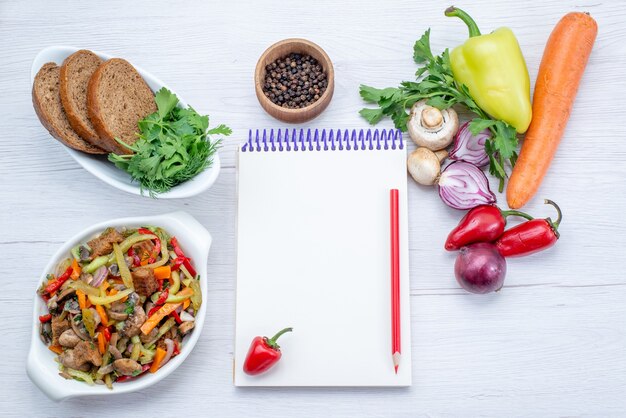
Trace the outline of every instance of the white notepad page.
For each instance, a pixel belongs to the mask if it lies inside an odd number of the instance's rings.
[[[238,231],[236,326],[234,381],[237,386],[411,386],[411,346],[409,292],[406,149],[391,150],[275,151],[238,153]],[[401,306],[402,357],[398,374],[394,372],[391,349],[390,192],[392,188],[399,189],[400,214]],[[283,327],[293,327],[293,332],[285,334],[278,340],[283,356],[274,368],[262,375],[248,376],[243,371],[243,363],[252,339],[258,335],[271,337]]]

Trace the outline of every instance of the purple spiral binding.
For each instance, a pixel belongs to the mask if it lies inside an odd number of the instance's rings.
[[[241,152],[272,152],[295,151],[330,151],[338,150],[355,151],[359,150],[404,149],[404,144],[401,131],[396,129],[382,130],[357,130],[309,129],[275,129],[250,130],[248,139],[241,148]]]

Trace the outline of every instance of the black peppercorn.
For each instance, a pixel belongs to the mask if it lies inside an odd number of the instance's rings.
[[[264,93],[273,103],[286,108],[303,108],[312,104],[320,98],[327,88],[327,75],[317,60],[307,54],[291,53],[265,66],[266,73],[263,88]]]

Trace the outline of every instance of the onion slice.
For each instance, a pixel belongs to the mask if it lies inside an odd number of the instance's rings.
[[[159,369],[163,367],[170,359],[173,353],[174,349],[174,343],[172,339],[166,338],[164,341],[165,344],[167,349],[166,354],[161,363],[159,367]]]
[[[447,205],[455,209],[463,210],[470,209],[483,204],[492,204],[496,202],[496,195],[490,190],[488,181],[485,175],[479,168],[472,164],[460,161],[456,161],[445,168],[440,177],[438,184],[440,197]]]
[[[476,135],[473,135],[469,127],[470,123],[469,121],[462,125],[455,135],[452,149],[449,154],[449,158],[456,161],[464,161],[475,165],[478,167],[483,167],[489,163],[489,157],[485,150],[485,144],[488,139],[491,138],[491,133],[489,129],[485,129]]]
[[[94,273],[92,283],[91,281],[90,285],[97,288],[101,285],[108,275],[108,270],[106,266],[102,266]]]

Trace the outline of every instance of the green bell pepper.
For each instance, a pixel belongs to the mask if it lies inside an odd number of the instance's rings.
[[[448,17],[458,17],[468,26],[470,38],[463,44],[453,49],[450,55],[450,62],[454,78],[460,84],[464,84],[469,90],[470,94],[478,106],[495,119],[502,120],[515,128],[518,133],[524,133],[529,126],[532,116],[532,110],[530,98],[530,83],[528,70],[518,42],[512,31],[507,27],[500,28],[487,35],[482,35],[474,20],[465,11],[451,6],[445,13]]]

